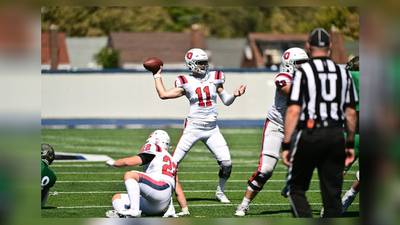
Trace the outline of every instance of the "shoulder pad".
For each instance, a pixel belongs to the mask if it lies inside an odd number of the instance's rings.
[[[213,72],[215,73],[213,74],[214,78],[214,83],[217,84],[223,84],[225,81],[225,77],[223,72],[218,70]]]
[[[152,143],[146,143],[141,149],[140,153],[155,154],[157,152],[159,152],[161,148],[157,145]]]
[[[183,87],[184,85],[188,83],[187,79],[184,75],[180,75],[176,78],[175,83],[175,87]]]

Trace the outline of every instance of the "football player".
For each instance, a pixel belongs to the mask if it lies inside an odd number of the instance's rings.
[[[290,48],[283,53],[281,61],[282,61],[280,71],[275,77],[276,92],[275,93],[274,103],[269,110],[264,124],[261,151],[258,167],[248,181],[248,185],[241,203],[236,209],[235,216],[245,216],[249,208],[249,204],[262,189],[264,185],[271,177],[279,158],[280,150],[284,135],[284,126],[283,122],[284,116],[287,106],[287,96],[290,90],[293,75],[296,67],[308,60],[308,55],[302,48]]]
[[[48,144],[41,144],[41,207],[43,208],[45,205],[47,201],[49,193],[51,187],[53,187],[56,182],[57,178],[54,172],[50,169],[49,165],[51,165],[55,158],[55,154],[54,150],[52,146]]]
[[[160,130],[154,130],[150,135],[141,149],[140,153],[135,156],[115,160],[111,159],[106,162],[107,165],[113,167],[121,167],[142,165],[144,168],[144,172],[135,171],[135,170],[126,172],[124,176],[125,185],[127,190],[127,194],[116,193],[112,198],[112,203],[114,210],[110,210],[106,212],[106,216],[111,218],[126,217],[139,217],[143,214],[153,216],[162,215],[167,212],[169,206],[172,202],[171,196],[175,187],[175,178],[177,165],[168,151],[170,144],[170,138],[167,132]]]
[[[189,114],[185,120],[183,133],[173,154],[174,161],[179,164],[195,143],[199,141],[203,142],[211,152],[217,161],[220,168],[219,173],[219,182],[217,186],[215,195],[217,200],[223,203],[228,203],[230,202],[224,193],[225,184],[230,176],[232,168],[231,158],[228,146],[218,127],[216,122],[218,113],[217,112],[217,95],[227,107],[234,102],[236,98],[244,94],[246,89],[246,85],[241,85],[231,94],[224,89],[225,76],[222,71],[209,71],[208,56],[204,50],[197,48],[193,48],[188,51],[184,57],[186,65],[191,73],[187,75],[181,75],[176,78],[174,88],[166,90],[162,81],[161,74],[161,69],[154,75],[156,91],[161,99],[171,99],[180,97],[185,95],[189,101],[190,105],[190,109]],[[177,181],[177,187],[178,202],[182,205],[179,200],[179,196],[184,196],[179,183]]]
[[[359,175],[359,171],[357,171],[356,174],[356,179],[353,183],[351,187],[345,194],[342,198],[342,201],[343,213],[347,211],[348,207],[351,205],[359,191],[360,187]],[[359,56],[357,56],[353,58],[347,63],[346,67],[350,72],[352,76],[357,92],[358,96],[360,96],[359,93],[360,76],[359,67]],[[345,168],[345,172],[347,172],[358,157],[359,153],[359,120],[357,120],[356,132],[355,139],[355,147],[354,145],[355,153],[355,159],[351,165]],[[358,112],[357,118],[359,118],[359,103],[358,105],[357,103],[356,108],[357,114]]]

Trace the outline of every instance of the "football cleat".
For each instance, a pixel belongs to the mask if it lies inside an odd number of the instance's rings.
[[[126,209],[128,210],[123,210],[119,212],[118,213],[124,216],[129,217],[141,217],[141,210]]]
[[[281,195],[286,198],[288,197],[289,189],[288,185],[285,185],[281,192]]]
[[[237,216],[242,217],[246,215],[249,209],[249,206],[243,206],[241,203],[237,208],[234,215]]]
[[[222,191],[217,191],[215,195],[216,199],[222,203],[230,203],[230,201]]]
[[[169,206],[167,211],[164,213],[163,217],[178,217],[176,214],[175,207],[174,209],[173,205],[169,204],[171,205]]]
[[[123,218],[124,216],[120,214],[115,210],[107,210],[105,214],[107,218]]]

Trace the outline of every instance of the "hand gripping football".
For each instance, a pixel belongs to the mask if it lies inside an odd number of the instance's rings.
[[[159,70],[162,65],[163,67],[163,61],[160,59],[156,57],[151,57],[147,59],[143,62],[143,67],[154,74],[156,74],[158,70]]]

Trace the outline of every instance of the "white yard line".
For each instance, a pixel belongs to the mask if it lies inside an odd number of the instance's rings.
[[[93,205],[89,206],[58,206],[57,209],[81,209],[100,208],[112,208],[112,206],[110,205]],[[237,206],[237,204],[233,203],[229,203],[231,204],[191,204],[190,207],[218,207]],[[288,203],[252,203],[251,206],[290,206],[290,204]],[[314,205],[319,206],[323,204],[321,203],[309,203],[310,205]],[[353,203],[353,205],[359,205],[359,203]],[[179,205],[174,205],[175,207],[179,207]]]
[[[59,180],[61,181],[57,181],[57,183],[116,183],[121,182],[122,184],[122,180]],[[180,180],[181,183],[201,183],[218,182],[218,180]],[[284,179],[281,179],[277,180],[268,180],[268,182],[286,182],[286,180]],[[228,182],[245,182],[248,180],[228,180]],[[352,182],[355,180],[344,180],[344,182]],[[312,182],[317,182],[320,180],[315,179],[313,180],[310,181]]]
[[[80,162],[82,164],[63,164],[59,162],[57,164],[53,165],[51,165],[51,167],[56,168],[101,168],[107,168],[105,164],[83,164]],[[181,168],[218,168],[217,164],[216,163],[210,164],[200,163],[202,164],[198,164],[192,163],[194,164],[189,164],[187,165],[185,164],[180,167]],[[256,168],[258,164],[256,163],[233,163],[233,168],[237,168],[246,167]],[[286,167],[282,165],[277,165],[276,168],[279,169],[285,169],[286,171]],[[353,168],[358,168],[357,166]]]
[[[125,171],[117,172],[82,172],[73,171],[69,172],[58,172],[55,174],[60,175],[58,174],[68,175],[82,175],[86,174],[95,175],[120,175],[125,173]],[[179,172],[179,174],[218,174],[218,171],[209,172],[205,171],[192,171],[190,172],[186,171],[182,171],[184,172]],[[233,172],[232,175],[239,174],[247,174],[251,175],[254,171],[242,171],[240,172]],[[275,171],[272,173],[277,174],[285,174],[288,172],[284,171]],[[349,174],[354,174],[357,172],[353,171],[350,171],[346,173]]]
[[[115,191],[80,191],[62,192],[57,191],[51,192],[51,195],[66,194],[107,194],[122,193],[126,193],[126,191],[125,190],[121,191],[122,190],[118,191],[117,190]],[[183,192],[188,193],[215,193],[216,190],[186,190]],[[245,189],[241,189],[243,190],[225,190],[226,193],[244,193],[245,191]],[[279,193],[282,191],[280,190],[262,190],[263,194],[264,192],[269,193]],[[308,192],[320,192],[320,190],[308,190]]]

